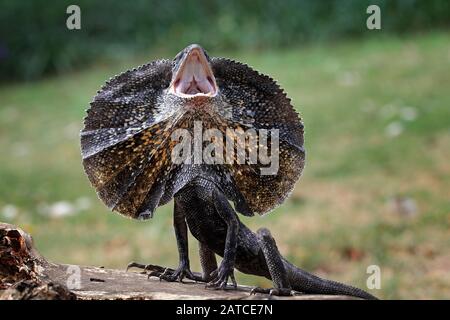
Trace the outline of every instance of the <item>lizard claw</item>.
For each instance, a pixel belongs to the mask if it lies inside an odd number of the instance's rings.
[[[254,295],[258,293],[265,294],[269,294],[269,296],[292,296],[296,295],[297,292],[289,288],[267,288],[255,287],[250,291],[250,295]]]
[[[127,272],[132,268],[136,268],[144,270],[140,273],[143,274],[147,274],[147,279],[148,279],[153,276],[158,277],[160,277],[171,271],[173,271],[173,269],[156,266],[151,264],[147,264],[147,265],[135,262],[131,262],[127,265],[126,272]],[[148,274],[147,271],[151,271]]]
[[[176,279],[177,278],[172,276],[176,273],[175,272],[171,272],[168,268],[166,268],[163,273],[159,274],[158,277],[160,281],[164,280],[170,282],[172,282],[176,280]]]
[[[205,288],[212,288],[218,290],[218,289],[225,290],[227,289],[228,282],[228,278],[230,278],[232,282],[234,289],[237,289],[237,284],[234,275],[234,269],[226,266],[226,265],[221,264],[221,266],[210,274],[210,278],[213,278],[210,282],[206,284]]]
[[[196,280],[197,277],[193,274],[189,267],[190,266],[186,263],[180,263],[179,267],[175,270],[167,268],[165,269],[163,273],[157,274],[153,274],[160,278],[160,280],[164,280],[170,282],[178,281],[183,283],[183,279],[186,278],[194,280]]]
[[[129,270],[129,269],[134,268],[142,269],[144,274],[148,271],[150,271],[150,273],[154,273],[158,274],[164,272],[167,268],[161,266],[150,264],[143,264],[135,262],[131,262],[127,265],[126,272],[130,271]]]
[[[130,268],[137,268],[145,270],[145,269],[147,266],[148,265],[141,264],[133,261],[128,264],[126,268],[126,272],[128,272]]]
[[[270,289],[263,288],[259,287],[255,287],[251,289],[250,294],[251,295],[256,295],[257,293],[266,294],[270,293]]]

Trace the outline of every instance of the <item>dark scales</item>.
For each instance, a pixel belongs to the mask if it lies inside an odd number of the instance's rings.
[[[81,144],[83,163],[87,175],[101,200],[111,209],[131,218],[146,219],[152,217],[157,207],[175,199],[174,226],[181,263],[177,269],[156,274],[161,278],[170,281],[181,280],[185,277],[204,282],[215,288],[227,288],[228,278],[234,283],[234,268],[246,273],[263,276],[274,282],[273,294],[293,294],[293,290],[308,293],[342,294],[371,299],[371,295],[357,288],[317,277],[292,265],[281,256],[268,230],[263,228],[255,234],[240,222],[237,212],[249,216],[268,213],[287,198],[300,177],[305,164],[304,135],[303,125],[290,100],[273,79],[254,70],[244,64],[223,58],[210,58],[200,46],[191,45],[179,53],[174,60],[158,60],[123,73],[108,81],[97,93],[90,105],[81,134]],[[172,151],[176,144],[171,138],[173,131],[182,128],[192,132],[195,121],[202,121],[204,129],[216,128],[226,137],[226,129],[279,129],[279,171],[274,175],[260,175],[261,164],[174,164],[171,160]],[[187,56],[194,50],[200,52],[214,75],[218,90],[217,96],[183,98],[168,91]],[[187,237],[188,229],[200,243],[200,258],[203,274],[190,272]],[[224,258],[218,267],[215,254]],[[256,288],[254,292],[270,292],[266,289]],[[143,266],[135,263],[130,266]]]

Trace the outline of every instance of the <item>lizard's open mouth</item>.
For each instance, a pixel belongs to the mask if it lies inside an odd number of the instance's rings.
[[[203,51],[199,48],[195,47],[187,53],[179,68],[177,73],[170,86],[170,92],[184,98],[196,96],[215,96],[217,93],[217,85],[209,63]]]

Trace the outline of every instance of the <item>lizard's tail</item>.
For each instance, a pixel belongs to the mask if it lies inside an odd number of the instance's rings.
[[[257,231],[257,238],[263,252],[270,274],[272,280],[275,286],[279,288],[285,288],[290,287],[291,289],[305,293],[316,294],[341,295],[345,295],[357,297],[365,299],[373,300],[377,298],[361,289],[330,280],[320,278],[297,267],[289,262],[281,256],[275,242],[268,229],[262,228]]]
[[[357,297],[369,300],[376,300],[377,298],[369,293],[361,289],[338,282],[321,278],[299,268],[284,259],[283,258],[285,267],[292,289],[305,293],[337,295],[344,295]]]

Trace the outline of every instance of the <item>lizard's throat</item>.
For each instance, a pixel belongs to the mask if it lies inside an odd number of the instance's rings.
[[[184,98],[190,98],[198,96],[207,96],[212,97],[217,95],[218,89],[212,70],[204,54],[199,50],[193,49],[187,56],[180,67],[176,75],[172,81],[169,90],[171,93]]]

